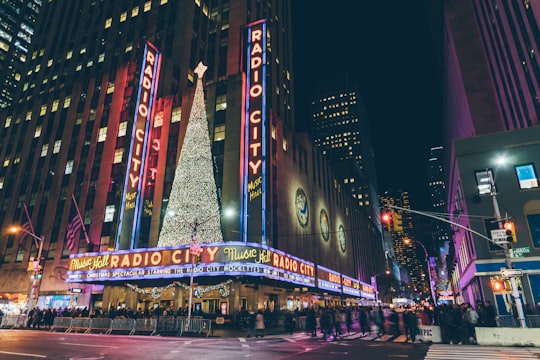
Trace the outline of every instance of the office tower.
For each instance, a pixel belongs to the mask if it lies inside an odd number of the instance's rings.
[[[73,286],[83,290],[76,303],[91,306],[173,306],[184,308],[186,291],[171,291],[171,286],[186,286],[186,279],[197,270],[197,283],[217,288],[196,301],[203,311],[232,313],[243,308],[295,306],[318,303],[319,290],[342,295],[342,289],[356,298],[375,298],[371,286],[363,286],[383,257],[379,233],[348,192],[336,185],[337,176],[306,134],[294,133],[294,72],[292,66],[291,17],[288,1],[211,2],[158,0],[125,2],[64,0],[45,3],[36,26],[30,60],[12,110],[0,114],[0,202],[0,222],[3,227],[31,220],[36,233],[43,235],[43,277],[38,302],[62,300]],[[208,153],[192,139],[187,125],[205,117],[209,139],[214,170],[213,179],[200,179],[215,182],[223,241],[213,246],[200,244],[200,262],[190,258],[190,249],[181,246],[195,237],[191,233],[157,248],[164,218],[173,214],[175,173],[186,151]],[[5,253],[3,272],[16,274],[17,284],[0,275],[0,287],[10,292],[24,293],[27,261],[37,250],[27,242],[20,245],[12,235],[1,249]],[[77,206],[89,239],[80,231],[71,249],[65,242],[71,209]],[[135,296],[125,284],[135,287],[155,286],[162,290],[159,299]],[[210,212],[187,221],[202,234],[213,216]],[[201,62],[208,67],[200,85],[195,72]],[[209,176],[207,163],[193,170],[193,176]],[[230,298],[230,286],[236,290]],[[196,187],[196,177],[189,186]]]
[[[24,67],[28,61],[28,54],[34,30],[34,25],[39,13],[42,2],[41,0],[7,0],[0,3],[0,108],[4,108],[12,104],[15,93],[15,91],[23,76]]]
[[[368,116],[357,85],[350,80],[347,74],[343,73],[324,77],[318,81],[312,91],[311,114],[311,132],[316,145],[325,156],[334,166],[342,178],[343,186],[350,188],[353,195],[360,207],[364,208],[377,224],[380,217],[380,210],[374,158],[371,143]]]
[[[447,206],[450,220],[466,228],[475,228],[469,216],[468,209],[465,205],[468,201],[485,201],[481,194],[467,193],[464,184],[469,183],[470,173],[462,173],[455,149],[456,141],[494,135],[538,126],[540,80],[540,60],[537,55],[540,50],[538,41],[540,13],[540,3],[532,1],[509,2],[500,0],[492,1],[474,1],[458,0],[433,3],[432,14],[436,16],[433,24],[440,24],[433,37],[444,39],[440,63],[442,72],[445,125],[446,131],[444,148],[448,150],[445,158],[448,174],[447,184],[448,190]],[[452,271],[452,285],[458,302],[470,301],[489,296],[491,292],[487,276],[481,277],[467,277],[464,271],[474,272],[470,265],[482,253],[478,247],[485,240],[454,226],[453,242],[454,252],[448,264]],[[480,162],[476,164],[477,169],[495,168],[494,163]],[[486,258],[498,256],[494,253]]]

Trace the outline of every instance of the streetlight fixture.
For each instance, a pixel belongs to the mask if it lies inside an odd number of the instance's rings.
[[[407,245],[411,244],[413,242],[420,245],[424,251],[425,259],[427,267],[429,282],[429,286],[432,298],[434,305],[436,305],[436,301],[435,290],[432,282],[431,269],[429,261],[429,255],[427,249],[424,244],[420,241],[415,239],[406,238],[402,241]]]
[[[38,302],[37,301],[39,294],[39,286],[38,282],[41,268],[40,262],[43,248],[44,238],[43,236],[39,236],[30,231],[18,226],[13,226],[9,228],[10,232],[14,234],[21,232],[32,237],[36,246],[38,249],[38,254],[37,259],[33,259],[33,271],[34,273],[32,281],[32,286],[30,292],[30,296],[28,302],[28,311],[34,308],[34,301]],[[32,258],[29,259],[32,261]]]
[[[377,282],[377,276],[382,275],[390,275],[391,273],[390,269],[386,269],[385,271],[378,273],[372,276],[371,277],[371,282],[372,284],[375,288],[376,301],[378,304],[379,300],[379,294]]]
[[[527,328],[525,315],[522,302],[520,296],[516,279],[516,276],[510,273],[513,268],[508,242],[503,242],[500,246],[503,248],[505,257],[505,262],[507,269],[501,269],[504,274],[503,270],[507,270],[508,274],[507,276],[510,280],[512,294],[516,307],[521,328]],[[504,229],[504,220],[501,215],[497,199],[497,196],[494,179],[492,172],[487,169],[485,170],[489,178],[490,186],[490,194],[492,198],[494,212],[499,229]],[[501,158],[497,163],[501,164]]]

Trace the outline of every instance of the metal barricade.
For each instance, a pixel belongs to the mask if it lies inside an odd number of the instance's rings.
[[[298,330],[306,330],[306,322],[307,316],[298,316],[297,318],[297,322],[296,327]]]
[[[173,333],[177,332],[176,325],[176,320],[174,316],[159,316],[157,319],[157,327],[156,331],[159,333]]]
[[[75,317],[77,318],[72,318],[71,327],[67,330],[66,331],[67,333],[75,331],[77,332],[81,331],[85,333],[89,333],[91,318],[81,317]]]
[[[158,322],[156,318],[143,318],[141,319],[137,319],[136,318],[134,327],[132,331],[129,335],[132,335],[136,333],[147,333],[151,336],[155,335],[157,330],[157,324]]]
[[[0,318],[0,327],[3,328],[20,328],[24,327],[26,322],[27,316],[25,315],[5,315]]]
[[[60,317],[58,316],[54,318],[52,327],[51,327],[50,331],[62,330],[67,333],[69,329],[70,330],[72,326],[72,318],[70,317]]]
[[[499,315],[496,320],[498,327],[510,327],[517,328],[522,326],[519,320],[515,318],[511,315]],[[532,328],[540,328],[540,315],[526,315],[525,320],[527,327]]]
[[[188,321],[187,319],[183,319],[178,321],[178,336],[182,336],[183,333],[189,333],[206,334],[207,337],[211,335],[212,331],[211,325],[212,321],[208,319],[192,319]]]
[[[90,333],[95,331],[96,332],[101,332],[106,334],[110,333],[111,327],[111,319],[109,318],[91,318],[90,325],[90,326],[87,332]]]
[[[112,319],[110,328],[107,334],[111,334],[113,332],[127,332],[130,336],[133,333],[135,325],[135,319],[131,319],[115,318],[116,319]]]

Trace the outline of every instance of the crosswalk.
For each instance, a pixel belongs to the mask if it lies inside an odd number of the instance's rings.
[[[483,360],[487,359],[492,360],[536,360],[540,359],[540,348],[532,347],[501,347],[491,346],[469,345],[430,344],[428,351],[424,360],[460,360],[464,359],[473,360]],[[352,333],[343,335],[340,340],[360,340],[369,341],[405,343],[407,339],[404,335],[395,336],[386,334],[379,337],[373,334],[364,336],[359,332]],[[287,335],[285,340],[292,342],[313,339],[310,335],[304,332],[296,332],[292,335]],[[317,339],[321,341],[321,336],[318,332]],[[328,341],[332,340],[329,336]]]
[[[505,347],[497,347],[470,345],[456,345],[432,344],[429,349],[424,360],[460,360],[464,359],[475,360],[483,360],[487,359],[494,360],[506,360],[510,359],[513,360],[540,359],[540,348],[527,348]]]

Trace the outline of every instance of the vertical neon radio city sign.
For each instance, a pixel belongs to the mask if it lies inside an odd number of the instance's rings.
[[[244,243],[248,241],[247,234],[261,234],[260,244],[266,244],[266,231],[265,227],[266,209],[266,154],[267,148],[266,139],[267,129],[266,80],[266,45],[267,39],[266,35],[267,27],[266,20],[261,20],[256,22],[246,25],[244,35],[244,57],[243,68],[245,73],[244,92],[244,109],[242,129],[241,172],[242,181],[241,228]]]
[[[153,45],[148,42],[145,45],[140,77],[139,86],[128,160],[122,202],[120,211],[116,249],[129,249],[134,248],[139,234],[140,217],[143,210],[144,189],[148,148],[151,130],[152,116],[158,81],[161,60],[160,53]]]

